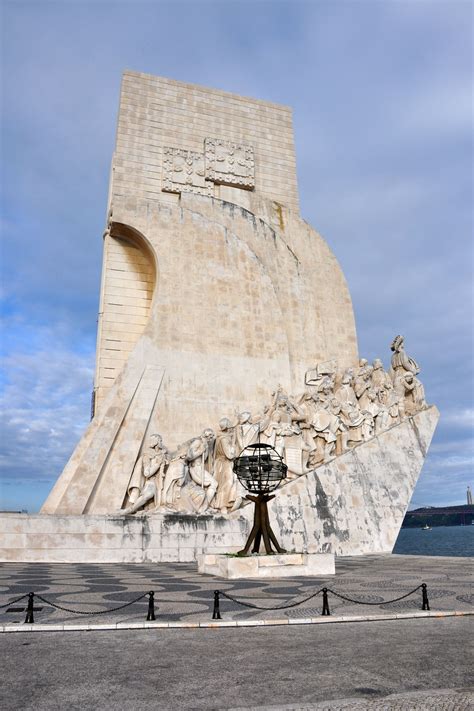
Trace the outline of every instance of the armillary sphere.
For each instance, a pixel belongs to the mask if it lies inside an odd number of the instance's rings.
[[[247,446],[234,461],[233,469],[239,481],[250,493],[245,497],[255,503],[253,526],[244,548],[238,552],[238,556],[247,556],[253,543],[252,553],[258,553],[262,536],[267,554],[282,553],[286,552],[279,544],[270,525],[267,503],[275,497],[272,493],[287,476],[287,466],[278,453],[271,445],[259,442]]]

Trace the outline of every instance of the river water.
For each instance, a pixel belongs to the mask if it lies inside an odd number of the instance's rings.
[[[474,556],[474,525],[467,525],[463,526],[446,526],[434,527],[428,531],[420,528],[402,528],[400,532],[393,551],[394,554],[426,555],[435,556],[454,556],[463,557]]]

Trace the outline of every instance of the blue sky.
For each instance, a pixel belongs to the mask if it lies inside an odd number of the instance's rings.
[[[109,164],[113,152],[121,73],[128,68],[293,106],[302,215],[325,237],[342,265],[353,297],[361,356],[389,361],[391,340],[396,333],[405,334],[407,351],[420,363],[428,401],[440,407],[441,420],[411,505],[464,503],[467,483],[473,484],[473,273],[472,2],[457,0],[359,0],[174,2],[111,0],[47,2],[4,1],[2,7],[2,186],[2,399],[1,508],[38,510],[89,420]]]

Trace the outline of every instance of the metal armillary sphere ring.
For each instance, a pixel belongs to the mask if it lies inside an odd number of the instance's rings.
[[[250,548],[254,542],[252,552],[258,553],[262,537],[264,542],[266,553],[269,554],[286,552],[279,544],[270,526],[267,502],[276,497],[269,492],[273,492],[287,475],[287,466],[278,453],[270,444],[259,443],[248,445],[234,462],[233,469],[239,481],[250,493],[245,497],[255,503],[254,518],[253,526],[244,548],[238,552],[239,557],[248,555]],[[272,543],[275,549],[272,549]]]

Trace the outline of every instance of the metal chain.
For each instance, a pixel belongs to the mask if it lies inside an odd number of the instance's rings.
[[[222,591],[219,591],[220,595],[238,604],[255,609],[264,610],[275,610],[286,609],[290,608],[295,607],[313,598],[319,594],[324,590],[321,589],[304,599],[296,602],[284,605],[273,607],[264,607],[256,605],[251,603],[247,603],[239,600],[228,594]]]
[[[378,606],[386,604],[390,604],[399,601],[408,597],[418,591],[423,585],[419,585],[419,586],[406,594],[392,600],[383,601],[377,602],[371,602],[356,600],[343,595],[333,590],[328,588],[327,591],[344,600],[350,602],[357,604]]]
[[[34,596],[46,604],[50,605],[55,608],[63,611],[68,612],[75,614],[88,615],[96,615],[105,614],[117,611],[125,608],[141,600],[146,597],[150,593],[146,593],[135,599],[117,607],[105,610],[97,611],[79,611],[68,608],[62,606],[47,600],[41,596],[37,594]]]
[[[5,608],[18,602],[27,597],[28,597],[28,593],[27,593],[22,596],[11,601],[5,604],[1,605],[0,604],[0,609]]]
[[[321,589],[304,599],[294,603],[272,607],[264,607],[241,601],[222,591],[219,591],[220,595],[236,603],[246,607],[262,610],[275,610],[292,608],[304,603],[321,593],[324,589]],[[419,585],[418,587],[404,595],[392,600],[376,602],[369,602],[352,599],[337,592],[327,587],[327,591],[344,600],[350,602],[357,604],[377,606],[385,604],[390,604],[405,599],[419,590],[423,585]]]

